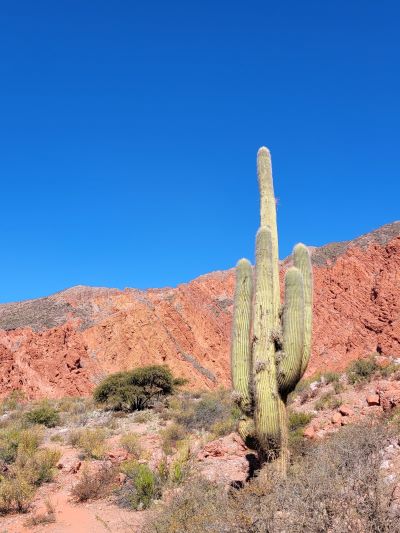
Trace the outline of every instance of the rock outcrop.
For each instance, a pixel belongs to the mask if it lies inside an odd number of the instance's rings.
[[[142,290],[129,289],[121,290],[78,286],[42,299],[0,305],[0,395],[4,396],[14,389],[22,389],[30,398],[88,394],[102,377],[111,372],[151,363],[168,364],[176,375],[187,378],[192,388],[212,388],[230,383],[229,351],[234,283],[234,270],[208,274],[175,288]],[[351,360],[366,356],[373,352],[400,357],[400,222],[395,222],[353,241],[332,244],[311,250],[315,281],[313,349],[308,376],[319,370],[342,370]],[[282,272],[291,263],[289,258],[282,263]]]

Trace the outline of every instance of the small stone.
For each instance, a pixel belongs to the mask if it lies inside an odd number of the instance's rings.
[[[352,416],[354,413],[352,409],[349,405],[345,404],[344,404],[340,406],[338,410],[341,415],[346,416]]]
[[[118,479],[117,480],[120,485],[123,485],[125,482],[127,478],[127,475],[123,473],[119,473],[118,475]]]
[[[315,439],[316,435],[315,430],[313,426],[306,427],[303,433],[303,436],[311,440]]]
[[[372,394],[374,395],[369,395],[366,399],[367,402],[369,406],[376,406],[380,404],[380,399],[378,394]]]
[[[335,412],[332,416],[331,420],[332,424],[340,424],[342,420],[342,416],[339,412]]]

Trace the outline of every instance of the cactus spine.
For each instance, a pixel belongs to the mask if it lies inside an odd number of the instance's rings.
[[[288,453],[288,435],[286,405],[287,396],[295,387],[307,367],[311,349],[312,313],[312,270],[308,248],[302,244],[297,244],[293,251],[293,266],[287,270],[285,277],[283,307],[280,300],[278,235],[270,153],[267,148],[261,147],[257,156],[257,166],[260,196],[260,226],[256,238],[256,259],[254,288],[252,267],[248,259],[242,259],[237,263],[232,348],[231,353],[234,396],[243,413],[239,426],[239,431],[243,438],[256,441],[264,459],[274,459],[278,457],[281,471],[286,472]]]

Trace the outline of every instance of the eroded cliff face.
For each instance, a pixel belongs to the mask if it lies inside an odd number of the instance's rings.
[[[30,398],[89,394],[97,382],[108,373],[153,363],[165,363],[179,376],[187,378],[192,388],[210,388],[230,385],[229,351],[234,283],[234,270],[208,274],[176,288],[154,289],[143,291],[132,289],[119,290],[78,286],[45,298],[17,303],[0,305],[0,395],[6,395],[14,388],[23,389]],[[395,222],[353,241],[332,244],[312,250],[315,286],[313,352],[307,373],[345,368],[351,360],[366,356],[375,351],[400,357],[400,222]],[[290,258],[282,263],[282,273],[290,262]]]

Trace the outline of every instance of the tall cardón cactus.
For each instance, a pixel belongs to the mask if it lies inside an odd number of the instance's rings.
[[[273,186],[270,152],[263,146],[257,154],[257,167],[260,195],[260,226],[256,238],[256,260],[254,282],[252,266],[247,259],[241,259],[237,264],[231,360],[234,396],[243,413],[238,429],[244,439],[258,446],[264,459],[279,459],[278,463],[282,472],[286,471],[288,456],[288,429],[286,407],[287,396],[294,388],[303,375],[308,363],[311,349],[312,315],[312,270],[308,248],[302,244],[297,244],[293,251],[293,265],[286,272],[284,286],[284,302],[281,306],[279,275],[278,239],[276,217],[276,205]]]

